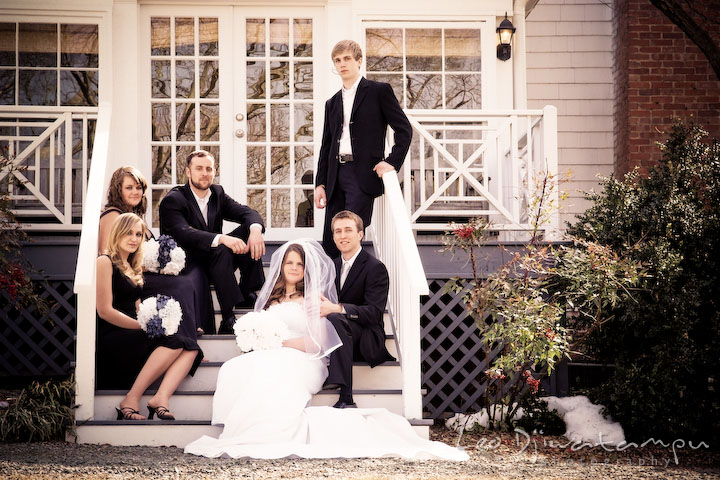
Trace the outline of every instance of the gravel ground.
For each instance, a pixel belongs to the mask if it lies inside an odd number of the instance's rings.
[[[139,479],[144,478],[191,479],[284,478],[381,479],[513,479],[522,478],[545,479],[720,479],[720,452],[704,449],[692,450],[686,447],[676,449],[679,463],[675,464],[672,450],[668,448],[650,447],[609,452],[597,447],[571,451],[562,437],[534,437],[527,448],[522,448],[528,441],[521,436],[519,446],[514,435],[473,435],[465,434],[461,443],[471,455],[470,462],[422,461],[409,461],[397,459],[259,460],[209,459],[184,454],[178,448],[146,447],[114,447],[106,445],[80,445],[62,442],[19,444],[0,444],[0,479]],[[455,445],[458,435],[434,426],[431,437]]]

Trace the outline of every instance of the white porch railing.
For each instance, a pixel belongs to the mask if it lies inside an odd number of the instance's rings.
[[[24,230],[81,230],[80,216],[86,193],[93,139],[93,134],[98,116],[98,109],[94,107],[48,107],[43,109],[12,106],[0,107],[0,148],[16,165],[28,167],[23,171],[12,174],[24,183],[20,187],[7,181],[7,172],[0,172],[0,183],[7,183],[14,213],[23,224]]]
[[[382,178],[384,184],[385,194],[376,199],[372,224],[374,246],[379,259],[384,262],[389,272],[390,285],[388,308],[398,342],[403,381],[402,392],[403,396],[404,416],[409,419],[422,419],[420,312],[420,296],[429,294],[428,285],[408,216],[405,210],[397,174],[393,171],[384,174]]]
[[[406,113],[414,130],[413,141],[402,172],[405,205],[410,215],[413,229],[441,231],[445,229],[449,219],[484,216],[491,221],[493,230],[528,231],[528,209],[537,177],[542,171],[557,175],[557,109],[551,105],[541,110],[517,110],[495,111],[473,110],[407,110]],[[559,217],[555,212],[546,228],[545,239],[553,239],[559,227]]]
[[[82,218],[82,227],[74,286],[74,291],[77,295],[77,324],[75,377],[76,381],[76,421],[81,422],[92,418],[94,413],[95,370],[96,294],[96,263],[100,212],[105,192],[103,191],[107,170],[112,107],[110,103],[102,102],[99,107],[90,174]]]

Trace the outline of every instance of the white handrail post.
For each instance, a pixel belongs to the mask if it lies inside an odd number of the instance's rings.
[[[99,219],[108,159],[108,151],[112,108],[109,102],[101,102],[99,110],[87,192],[83,212],[83,227],[80,241],[74,287],[74,291],[77,295],[77,323],[75,376],[76,382],[76,421],[90,420],[94,416],[96,323],[96,289],[95,285]]]
[[[557,107],[550,105],[543,107],[543,145],[545,164],[545,170],[548,175],[552,175],[553,186],[548,203],[553,210],[545,230],[545,240],[550,241],[558,240],[560,236],[559,201],[559,188],[557,124]]]
[[[390,278],[390,291],[388,306],[392,318],[400,349],[399,354],[401,360],[402,378],[403,412],[406,418],[422,418],[421,375],[420,306],[420,296],[427,294],[429,290],[410,222],[396,172],[392,171],[384,174],[382,178],[385,190],[385,195],[376,202],[374,223],[375,227],[374,244],[379,258],[386,264]]]

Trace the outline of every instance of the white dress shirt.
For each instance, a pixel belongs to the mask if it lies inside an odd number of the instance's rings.
[[[348,89],[343,88],[342,91],[343,117],[343,126],[339,148],[339,154],[344,155],[353,153],[349,128],[352,109],[357,91],[358,85],[362,77],[360,74],[354,84]]]
[[[347,261],[341,257],[342,265],[341,265],[340,288],[342,288],[347,278],[348,274],[360,252],[362,248],[361,246]]]
[[[209,201],[212,195],[212,190],[208,189],[206,197],[199,197],[191,187],[191,191],[196,201],[205,222],[206,226],[208,226],[208,207]],[[213,248],[218,247],[219,243],[220,234],[217,234],[213,239],[211,246]]]
[[[191,191],[201,212],[201,213],[207,227],[209,227],[208,220],[208,207],[209,201],[212,195],[212,190],[208,188],[208,194],[204,197],[199,197],[191,187]],[[211,244],[211,248],[216,248],[219,244],[219,240],[222,234],[217,234],[213,239]],[[250,225],[250,231],[254,228],[262,229],[262,225],[258,223],[254,223]]]

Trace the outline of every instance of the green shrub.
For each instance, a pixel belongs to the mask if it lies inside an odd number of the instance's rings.
[[[0,411],[0,442],[34,441],[64,440],[66,433],[74,433],[74,413],[72,407],[74,400],[74,378],[60,382],[50,381],[42,383],[34,382],[20,392],[15,398],[11,398],[9,408]]]
[[[717,441],[720,437],[717,428],[720,423],[720,405],[715,385],[720,364],[720,145],[716,142],[706,143],[706,133],[699,127],[676,124],[661,149],[664,153],[662,161],[643,178],[636,172],[628,174],[622,181],[611,178],[603,180],[604,192],[587,195],[594,203],[569,231],[577,237],[609,246],[620,255],[643,263],[649,275],[644,280],[644,290],[634,295],[636,302],[626,302],[616,308],[615,315],[588,336],[587,351],[600,360],[614,363],[616,367],[610,381],[592,394],[593,399],[605,405],[608,413],[622,424],[627,438],[636,441],[651,438]]]
[[[516,426],[531,434],[535,431],[544,435],[551,435],[556,436],[565,434],[566,430],[566,424],[562,418],[555,409],[549,411],[547,401],[543,400],[537,396],[529,395],[522,398],[520,405],[523,410],[523,416],[517,421]]]

